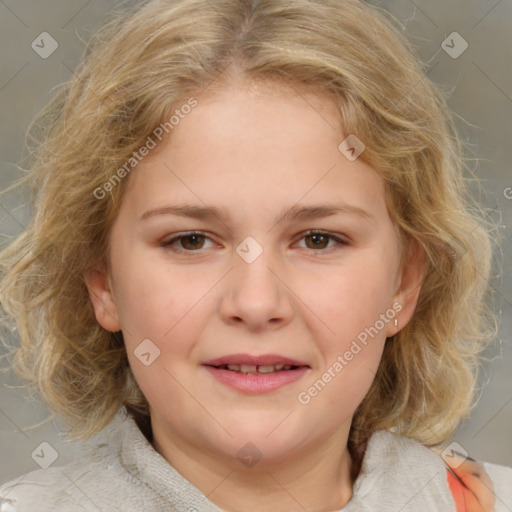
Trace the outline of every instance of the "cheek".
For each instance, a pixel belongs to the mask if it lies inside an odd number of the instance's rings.
[[[314,385],[319,391],[311,390],[325,396],[317,401],[317,406],[327,414],[330,410],[335,417],[342,417],[348,413],[353,413],[368,391],[377,372],[386,340],[386,327],[395,320],[392,308],[392,280],[394,276],[381,261],[367,262],[362,261],[343,270],[330,285],[330,300],[326,302],[324,309],[325,321],[335,333],[322,336],[323,368]],[[312,402],[317,399],[311,398]]]
[[[322,338],[327,341],[327,345],[338,351],[346,349],[351,340],[359,338],[364,342],[365,332],[369,338],[368,330],[376,337],[381,338],[385,336],[387,322],[392,321],[391,317],[386,320],[386,311],[392,307],[392,291],[391,272],[386,272],[384,268],[368,264],[357,264],[340,269],[333,275],[328,276],[321,285],[310,286],[308,294],[308,304],[312,311],[318,311],[318,315],[324,326]],[[375,330],[380,332],[375,335]]]
[[[136,379],[143,385],[156,387],[158,391],[163,385],[172,387],[174,380],[162,370],[166,369],[181,381],[197,359],[194,349],[206,322],[210,319],[212,305],[208,293],[219,279],[210,272],[206,276],[176,266],[172,267],[166,262],[155,262],[151,265],[137,265],[137,257],[123,262],[120,267],[123,276],[128,276],[119,286],[119,311],[126,347]],[[143,343],[147,345],[150,352],[159,355],[149,367],[143,366],[137,357],[141,355]]]
[[[127,332],[149,337],[154,336],[158,338],[166,338],[182,320],[186,318],[204,293],[202,289],[206,283],[201,284],[194,281],[180,270],[161,263],[153,264],[144,263],[144,259],[140,258],[140,265],[135,253],[131,258],[121,262],[119,275],[123,276],[118,284],[116,296],[116,301],[121,322]]]
[[[309,383],[309,387],[303,390],[304,394],[299,398],[302,403],[309,402],[318,413],[318,417],[330,417],[332,421],[345,420],[347,415],[352,415],[369,390],[377,372],[386,340],[381,336],[369,337],[364,343],[356,338],[339,340],[337,347],[332,349],[325,359],[325,366],[316,374],[314,379]]]

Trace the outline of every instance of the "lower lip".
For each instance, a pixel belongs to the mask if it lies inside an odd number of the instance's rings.
[[[243,392],[251,394],[258,394],[273,391],[302,378],[309,369],[308,367],[301,367],[297,369],[264,374],[246,374],[229,370],[216,368],[209,366],[204,366],[217,380],[230,387]]]

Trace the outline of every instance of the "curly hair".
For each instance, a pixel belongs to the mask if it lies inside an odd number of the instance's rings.
[[[483,350],[496,334],[496,318],[488,304],[489,280],[495,238],[484,211],[470,195],[468,167],[444,94],[428,77],[411,44],[390,15],[359,0],[209,0],[152,0],[115,10],[88,43],[82,59],[72,77],[34,121],[29,130],[34,144],[32,163],[24,181],[31,184],[34,214],[30,224],[1,254],[1,302],[6,315],[18,323],[19,345],[14,348],[13,368],[39,391],[51,409],[65,420],[72,438],[85,439],[104,428],[124,405],[142,425],[149,417],[148,404],[131,372],[121,332],[108,332],[97,323],[84,278],[87,269],[97,265],[109,268],[109,232],[118,211],[129,176],[108,188],[104,186],[147,140],[156,127],[170,118],[175,107],[197,92],[221,90],[234,79],[283,83],[329,93],[335,99],[345,131],[363,140],[367,148],[360,157],[374,167],[384,179],[389,213],[403,240],[402,266],[413,243],[426,255],[426,271],[413,319],[396,335],[387,339],[379,368],[371,388],[354,415],[350,440],[355,445],[378,428],[392,430],[432,447],[447,440],[474,405],[478,369]]]

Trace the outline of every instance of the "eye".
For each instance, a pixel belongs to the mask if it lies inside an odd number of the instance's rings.
[[[327,250],[320,251],[324,253],[329,253],[333,251],[333,250],[337,250],[339,245],[345,246],[349,243],[330,233],[318,230],[311,230],[305,233],[304,233],[301,239],[306,239],[306,248],[311,249],[317,252],[322,249],[325,249],[329,241],[333,241],[337,242]],[[307,240],[311,240],[311,244],[308,245]]]
[[[211,239],[205,233],[199,232],[190,232],[188,233],[183,233],[168,240],[163,242],[162,246],[176,253],[186,253],[197,252],[204,247],[204,242]],[[317,252],[329,253],[340,248],[337,246],[347,246],[347,242],[330,233],[318,230],[311,230],[303,234],[302,239],[306,240],[306,249],[310,249]],[[329,241],[334,241],[336,245],[327,248]],[[309,239],[311,243],[307,243]]]
[[[191,233],[182,234],[162,243],[163,246],[175,252],[195,252],[200,249],[201,249],[204,244],[204,240],[209,239],[206,235],[200,232],[189,232]],[[184,249],[173,246],[178,242],[180,242],[180,244]]]
[[[192,231],[189,233],[183,233],[161,243],[163,247],[177,253],[186,253],[197,252],[204,247],[204,240],[211,240],[206,234],[196,231]],[[176,247],[178,243],[181,247]]]

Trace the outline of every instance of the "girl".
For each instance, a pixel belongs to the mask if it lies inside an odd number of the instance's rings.
[[[73,79],[42,116],[44,132],[30,178],[36,194],[34,218],[29,229],[2,253],[2,306],[17,321],[21,342],[14,361],[17,372],[37,385],[48,404],[66,420],[73,438],[86,440],[109,425],[108,439],[75,463],[30,473],[1,486],[2,510],[33,511],[135,510],[166,511],[503,511],[512,509],[512,468],[474,461],[446,442],[473,404],[478,356],[495,331],[494,318],[486,304],[492,245],[489,227],[466,190],[459,145],[443,97],[426,78],[402,35],[382,14],[358,0],[151,0],[113,18],[94,36]]]

